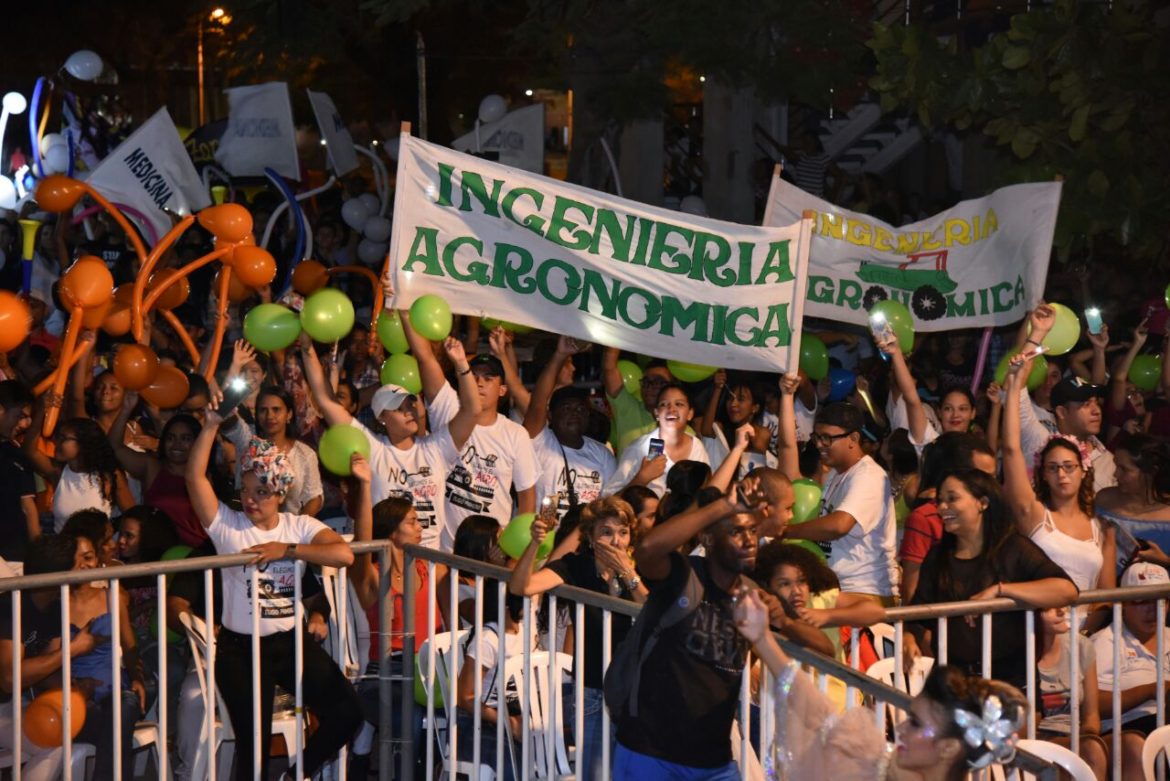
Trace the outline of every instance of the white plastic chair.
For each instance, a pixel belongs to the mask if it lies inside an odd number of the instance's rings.
[[[77,779],[83,779],[87,781],[92,777],[95,754],[95,747],[87,743],[73,743],[72,748],[72,778]],[[10,770],[14,764],[12,751],[7,749],[0,749],[0,770]]]
[[[874,650],[879,660],[894,656],[892,653],[887,654],[887,650],[894,648],[896,634],[895,629],[891,624],[879,622],[871,625],[868,627],[873,637]]]
[[[573,779],[573,772],[564,738],[562,685],[572,669],[573,660],[570,655],[557,652],[556,657],[556,671],[552,689],[549,688],[550,656],[547,652],[534,652],[530,654],[531,676],[529,692],[529,756],[536,779]],[[523,693],[524,657],[520,653],[505,661],[505,690]],[[509,746],[513,746],[522,736],[512,736],[509,721],[503,720],[507,729]],[[552,732],[554,754],[550,757],[547,752],[546,733]],[[515,757],[515,765],[519,767],[519,757]],[[555,694],[555,709],[553,704]]]
[[[454,716],[454,698],[449,690],[449,676],[453,670],[457,678],[462,666],[464,651],[464,642],[471,631],[464,629],[456,632],[437,633],[422,643],[417,656],[421,686],[428,701],[432,700],[436,680],[443,705],[440,709],[436,704],[435,721],[435,735],[444,772],[451,773],[452,761],[448,751],[448,720]],[[481,759],[478,772],[471,761],[454,761],[454,773],[482,781],[495,781],[495,770]],[[430,667],[430,650],[433,646],[435,653],[435,667],[433,673]]]
[[[1156,762],[1159,755],[1166,751],[1168,760],[1170,757],[1170,724],[1156,729],[1147,735],[1142,752],[1142,764],[1145,781],[1156,781],[1157,777],[1156,770]]]
[[[1017,744],[1018,748],[1029,752],[1056,765],[1069,774],[1073,781],[1096,781],[1096,777],[1091,768],[1081,757],[1069,749],[1052,742],[1037,740],[1020,739]],[[1017,771],[1019,778],[1031,778],[1030,774]]]
[[[913,661],[911,670],[908,674],[896,669],[896,659],[892,657],[882,658],[870,665],[866,672],[868,676],[915,697],[922,690],[927,676],[933,668],[935,661],[932,657],[920,657]],[[889,719],[895,724],[904,718],[904,712],[887,704],[882,723],[884,727]]]
[[[207,651],[206,626],[202,619],[189,613],[182,613],[179,618],[186,630],[192,653],[192,657],[201,693],[205,702],[209,684],[204,663]],[[220,756],[217,768],[217,778],[229,778],[231,769],[234,745],[224,750],[223,755],[219,755],[219,750],[226,743],[234,744],[234,734],[226,707],[217,686],[215,686],[215,705],[217,712],[213,739],[215,755]],[[296,748],[296,715],[273,712],[271,734],[283,737],[289,756],[294,755]],[[192,764],[191,779],[200,779],[206,776],[210,752],[206,741],[201,741]]]
[[[325,647],[339,667],[352,681],[359,678],[365,671],[369,662],[370,629],[367,617],[348,578],[341,578],[339,570],[329,567],[321,567],[321,583],[323,591],[330,607],[329,634],[325,641]],[[342,611],[338,608],[344,601],[346,625],[343,631],[339,625],[339,618]]]

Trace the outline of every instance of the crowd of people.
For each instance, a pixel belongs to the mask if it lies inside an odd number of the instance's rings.
[[[772,633],[842,661],[854,632],[884,620],[891,606],[1002,598],[1039,611],[1035,697],[1040,737],[1070,746],[1072,692],[1079,703],[1079,751],[1100,779],[1107,778],[1113,731],[1120,731],[1124,778],[1141,778],[1141,746],[1155,721],[1158,632],[1153,601],[1125,603],[1121,669],[1112,664],[1114,637],[1107,606],[1068,607],[1083,590],[1170,583],[1170,361],[1154,390],[1133,385],[1128,368],[1157,335],[1170,340],[1165,307],[1107,309],[1121,343],[1105,327],[1067,357],[1048,356],[1046,374],[1029,383],[1037,348],[1054,324],[1053,308],[1041,303],[1018,328],[996,332],[986,376],[979,376],[972,332],[919,333],[912,353],[859,327],[809,320],[803,326],[830,346],[835,380],[722,370],[700,383],[679,383],[666,363],[555,334],[519,333],[463,316],[443,343],[427,341],[399,314],[422,381],[420,393],[379,380],[384,347],[366,327],[374,297],[360,279],[346,287],[359,312],[354,330],[338,344],[316,344],[306,334],[284,351],[264,355],[240,336],[248,308],[283,292],[267,288],[231,305],[221,366],[195,366],[167,319],[150,322],[149,337],[161,360],[187,372],[190,392],[175,408],[160,409],[123,387],[110,366],[120,341],[98,330],[83,333],[94,346],[72,372],[64,395],[31,392],[59,358],[63,315],[54,280],[81,253],[101,256],[119,283],[135,278],[134,255],[114,222],[94,219],[88,239],[64,218],[41,229],[29,302],[35,322],[29,340],[0,360],[0,493],[0,555],[26,575],[216,554],[251,553],[254,566],[226,568],[216,580],[217,682],[236,736],[236,778],[251,778],[252,736],[269,734],[276,690],[293,691],[295,561],[306,562],[304,699],[317,724],[291,777],[309,777],[348,744],[352,773],[366,777],[377,721],[379,572],[370,555],[354,556],[347,539],[390,541],[392,675],[402,675],[404,613],[415,610],[415,650],[427,639],[429,577],[444,595],[458,576],[458,616],[440,599],[436,631],[472,626],[456,691],[460,759],[469,762],[477,739],[486,764],[495,764],[495,723],[522,734],[517,692],[497,693],[496,660],[523,654],[522,601],[567,584],[643,605],[640,621],[612,621],[613,665],[604,671],[602,610],[584,610],[584,733],[574,736],[587,780],[600,777],[603,742],[610,742],[614,778],[739,778],[730,738],[745,668],[752,655],[777,677],[775,759],[789,778],[829,778],[856,766],[857,776],[951,778],[1010,755],[1011,741],[964,725],[993,705],[1013,732],[1027,717],[1024,612],[995,613],[987,682],[979,621],[948,619],[949,665],[936,665],[890,750],[867,710],[846,705],[832,687],[823,696],[776,644]],[[0,601],[0,747],[11,747],[13,710],[36,693],[59,685],[65,648],[88,713],[79,741],[110,745],[117,697],[127,757],[135,720],[160,707],[172,708],[175,777],[189,777],[204,717],[181,616],[207,616],[200,576],[176,576],[161,607],[153,577],[123,581],[117,608],[101,579],[70,589],[71,638],[62,638],[58,588],[24,591],[17,638],[9,599]],[[371,625],[371,666],[352,682],[318,643],[332,617],[313,570],[343,567]],[[403,566],[407,545],[430,547],[511,570],[503,616],[491,598],[477,617],[471,582],[443,567]],[[327,266],[353,263],[356,243],[326,196],[318,207],[315,257]],[[353,427],[367,440],[369,456],[353,455],[350,476],[339,477],[320,466],[316,446],[327,428]],[[213,339],[211,268],[191,277],[192,296],[175,312],[202,349]],[[50,780],[61,771],[62,751],[24,741],[25,777]],[[904,658],[938,657],[938,624],[907,624]],[[164,266],[176,266],[207,251],[212,238],[196,225],[166,256]],[[533,512],[528,548],[505,554],[498,540],[514,517]],[[158,623],[176,630],[167,650],[169,703],[158,703]],[[795,480],[820,485],[820,507],[794,522]],[[15,229],[3,223],[0,278],[14,285]],[[260,626],[260,723],[252,725],[252,640]],[[122,650],[121,692],[112,691],[111,635],[118,631]],[[252,204],[258,241],[273,205],[261,197]],[[223,390],[241,382],[243,402],[221,415]],[[395,723],[425,758],[421,727]],[[96,778],[112,778],[111,752],[98,750]],[[41,435],[44,416],[56,406],[60,418],[50,438]],[[573,611],[561,611],[559,635],[571,643]],[[1015,351],[999,383],[990,374],[1000,355]],[[623,374],[622,358],[641,362],[636,386]],[[532,633],[530,650],[550,650],[543,632]],[[13,659],[19,657],[22,691],[13,692]],[[1069,680],[1071,654],[1078,655],[1080,680]],[[605,735],[601,713],[608,707],[614,729]],[[1120,686],[1122,710],[1113,713],[1112,692]],[[408,579],[419,602],[404,605]],[[254,573],[260,617],[252,616]]]

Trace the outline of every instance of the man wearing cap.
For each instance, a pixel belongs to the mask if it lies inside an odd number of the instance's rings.
[[[616,458],[603,444],[584,435],[589,419],[588,390],[567,385],[554,390],[563,367],[581,347],[575,340],[562,336],[557,340],[555,351],[546,363],[537,381],[525,415],[524,426],[531,438],[540,474],[537,485],[537,500],[542,506],[546,496],[557,504],[558,519],[575,506],[582,506],[600,497],[603,489],[616,467]]]
[[[536,507],[535,486],[538,474],[530,438],[523,427],[498,412],[499,400],[507,394],[507,386],[503,381],[504,369],[499,359],[491,355],[481,354],[474,357],[466,368],[455,368],[461,384],[465,378],[475,383],[479,404],[475,427],[458,457],[453,461],[445,483],[445,522],[440,531],[440,549],[452,550],[455,532],[462,521],[470,515],[483,514],[494,518],[504,527],[515,514],[534,512]],[[429,342],[410,327],[408,312],[400,312],[404,331],[419,365],[419,370],[432,426],[443,426],[458,411],[456,395],[449,384]],[[517,501],[514,508],[510,488],[516,489]]]
[[[862,450],[861,441],[865,415],[856,406],[847,402],[837,402],[822,408],[816,418],[812,440],[818,448],[822,462],[830,468],[823,485],[821,517],[787,528],[786,538],[813,540],[828,552],[828,563],[838,576],[841,592],[865,596],[886,606],[892,606],[897,596],[899,579],[895,556],[896,525],[894,504],[887,472]],[[785,392],[781,398],[782,441],[795,442],[793,395]],[[781,451],[781,465],[791,479],[800,479],[799,467]]]
[[[419,417],[416,396],[398,385],[389,384],[381,386],[371,400],[371,410],[386,430],[386,437],[377,436],[354,418],[336,399],[326,380],[321,364],[308,336],[302,334],[301,345],[305,376],[317,406],[330,426],[350,425],[362,432],[370,442],[371,497],[374,504],[392,496],[402,496],[412,499],[422,531],[421,545],[438,549],[445,516],[445,504],[442,499],[443,488],[450,466],[458,460],[460,450],[468,440],[479,412],[479,397],[461,343],[450,337],[443,345],[459,376],[459,409],[446,426],[437,428],[429,435],[419,436]]]
[[[1157,645],[1159,630],[1165,638],[1165,648],[1170,649],[1170,628],[1158,627],[1156,601],[1152,599],[1122,602],[1123,628],[1121,638],[1120,667],[1115,678],[1113,667],[1114,631],[1110,623],[1092,637],[1097,664],[1102,733],[1110,730],[1116,720],[1112,707],[1112,692],[1117,684],[1121,687],[1121,723],[1126,732],[1135,731],[1146,734],[1156,728]],[[1125,570],[1120,581],[1120,588],[1170,585],[1170,577],[1164,568],[1150,562],[1138,561]],[[1170,654],[1161,658],[1161,665],[1166,675],[1165,679],[1170,687]],[[1137,748],[1140,756],[1140,742]]]
[[[1116,484],[1114,457],[1099,439],[1103,418],[1102,398],[1106,395],[1106,385],[1097,385],[1075,377],[1060,380],[1050,392],[1056,432],[1088,443],[1091,448],[1090,460],[1093,470],[1094,492]],[[1021,444],[1027,465],[1033,464],[1036,454],[1045,446],[1053,431],[1038,419],[1028,394],[1020,394]],[[1055,312],[1049,305],[1042,304],[1029,314],[1032,329],[1023,348],[1032,350],[1040,345],[1055,321]]]

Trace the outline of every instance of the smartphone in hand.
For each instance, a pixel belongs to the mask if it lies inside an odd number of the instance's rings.
[[[665,447],[664,439],[655,437],[650,439],[649,443],[648,452],[649,457],[653,458],[664,455]]]

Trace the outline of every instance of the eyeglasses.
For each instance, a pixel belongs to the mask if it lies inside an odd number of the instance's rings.
[[[1072,474],[1080,468],[1081,465],[1071,462],[1065,463],[1053,463],[1045,465],[1045,472],[1050,475],[1067,474]]]
[[[852,432],[846,432],[839,434],[832,434],[814,433],[811,438],[816,445],[829,445],[838,440],[849,436]]]

